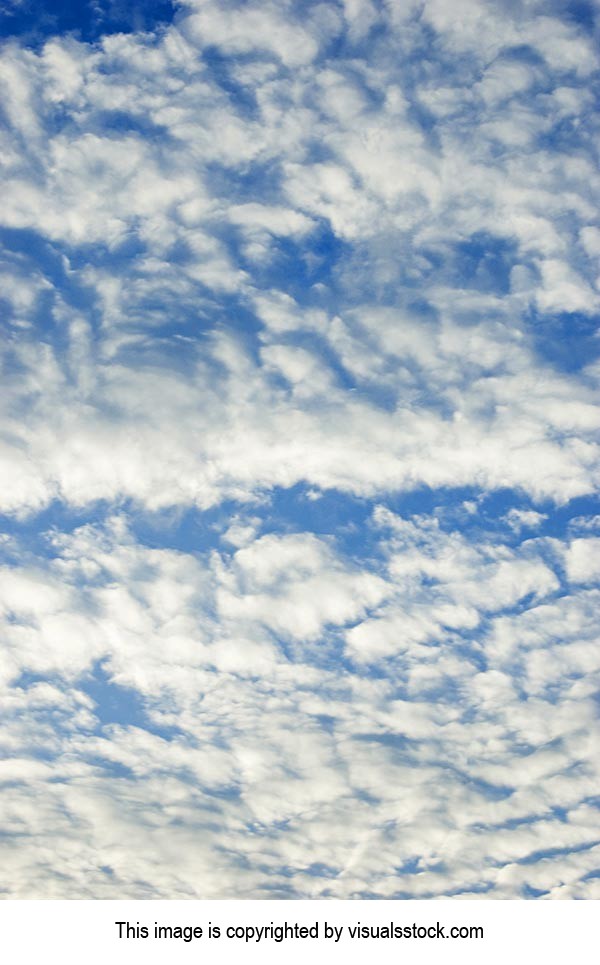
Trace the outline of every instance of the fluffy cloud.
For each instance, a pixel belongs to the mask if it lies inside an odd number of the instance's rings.
[[[546,541],[525,541],[519,549],[467,539],[422,516],[406,521],[380,508],[374,520],[379,576],[368,558],[352,561],[328,542],[311,535],[248,535],[242,548],[189,553],[139,545],[121,516],[104,528],[85,526],[69,534],[50,534],[51,555],[4,568],[2,582],[6,648],[5,739],[11,752],[2,804],[9,814],[34,789],[65,855],[60,880],[43,873],[35,893],[51,896],[122,893],[155,895],[194,894],[201,886],[218,895],[242,893],[350,897],[360,894],[428,896],[490,889],[500,897],[526,885],[548,891],[574,853],[594,843],[593,813],[584,807],[598,777],[592,748],[598,736],[592,683],[598,667],[591,591],[563,591],[547,562]],[[21,837],[18,854],[4,846],[16,896],[31,890],[36,858]],[[130,827],[155,827],[153,851],[130,862]],[[543,877],[543,863],[522,876],[533,855],[554,849],[558,835],[563,850]],[[99,676],[117,694],[128,724],[110,720],[111,694],[93,688]],[[84,858],[92,873],[84,886],[82,856],[76,849],[80,823],[94,829]],[[26,809],[19,814],[34,847],[40,835]],[[162,863],[187,841],[194,860]],[[206,828],[202,846],[192,844],[193,828]],[[311,872],[312,864],[330,868],[326,876]],[[36,760],[33,748],[42,746],[46,757]],[[575,887],[586,867],[569,878]]]

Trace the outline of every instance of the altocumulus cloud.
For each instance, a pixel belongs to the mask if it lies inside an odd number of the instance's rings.
[[[2,330],[0,541],[1,883],[5,897],[192,897],[375,898],[457,896],[600,898],[600,763],[598,614],[600,599],[599,220],[597,7],[587,3],[377,0],[200,0],[144,5],[94,4],[75,17],[51,2],[41,18],[13,0],[3,5],[1,278]]]

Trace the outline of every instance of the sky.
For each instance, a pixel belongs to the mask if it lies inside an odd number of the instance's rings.
[[[6,898],[423,898],[600,899],[600,451],[598,3],[561,0],[137,0],[1,0],[0,414],[0,895]]]

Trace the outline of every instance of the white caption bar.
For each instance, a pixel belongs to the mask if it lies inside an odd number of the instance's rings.
[[[598,901],[501,901],[481,900],[375,901],[181,901],[7,901],[0,903],[0,950],[2,960],[13,965],[108,965],[143,965],[209,962],[213,965],[232,962],[249,965],[338,963],[348,965],[368,962],[449,965],[519,965],[527,961],[558,965],[574,960],[580,965],[598,965]]]

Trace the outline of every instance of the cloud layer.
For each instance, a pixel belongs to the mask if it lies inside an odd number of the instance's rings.
[[[0,603],[3,657],[0,669],[2,890],[8,897],[599,897],[598,610],[600,579],[597,315],[600,302],[595,7],[529,2],[290,2],[186,0],[170,20],[131,23],[127,32],[67,32],[7,37],[0,53],[3,94],[2,328]]]

